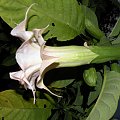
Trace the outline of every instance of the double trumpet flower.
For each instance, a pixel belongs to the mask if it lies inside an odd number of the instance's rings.
[[[35,97],[36,87],[47,90],[49,92],[53,95],[57,96],[58,97],[62,97],[58,95],[57,95],[49,90],[45,85],[43,81],[44,76],[47,71],[54,68],[59,67],[71,67],[76,66],[93,63],[98,63],[105,62],[111,60],[119,60],[120,58],[120,48],[110,47],[85,46],[66,46],[58,47],[46,46],[45,43],[46,43],[43,37],[42,38],[42,34],[48,26],[46,28],[38,29],[33,29],[32,31],[28,31],[26,30],[27,20],[28,20],[27,15],[32,5],[31,5],[26,12],[24,20],[19,24],[11,31],[11,35],[15,36],[21,39],[23,43],[22,44],[18,49],[16,52],[16,60],[19,65],[21,69],[21,70],[15,72],[11,72],[10,74],[10,78],[13,79],[18,80],[23,86],[24,84],[25,89],[31,89],[34,97],[34,104],[36,100]]]
[[[44,73],[46,70],[46,68],[56,61],[58,58],[54,56],[47,55],[47,53],[46,51],[44,55],[45,42],[42,36],[42,34],[47,27],[42,29],[35,29],[32,31],[26,31],[27,19],[27,15],[30,8],[31,7],[29,7],[26,13],[25,18],[22,22],[15,27],[11,32],[11,35],[15,36],[19,38],[23,41],[22,45],[20,46],[16,52],[16,60],[19,65],[21,69],[20,71],[15,72],[11,72],[10,74],[10,78],[13,79],[18,80],[27,90],[27,88],[32,90],[34,98],[34,104],[35,102],[35,91],[36,91],[35,87],[35,83],[38,88],[47,90],[48,91],[52,94],[56,96],[60,97],[62,96],[57,95],[52,92],[44,85],[43,80]],[[37,82],[36,80],[37,78]]]

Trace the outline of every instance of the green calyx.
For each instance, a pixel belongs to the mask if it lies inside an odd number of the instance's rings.
[[[58,57],[59,59],[54,63],[58,63],[58,66],[56,67],[71,67],[83,65],[93,63],[101,63],[106,62],[112,60],[119,60],[120,58],[120,47],[106,47],[90,46],[87,47],[83,46],[68,46],[58,47],[54,47],[46,46],[44,50],[50,54],[51,56],[55,56],[56,58]]]

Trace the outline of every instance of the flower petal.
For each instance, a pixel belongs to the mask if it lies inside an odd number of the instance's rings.
[[[34,105],[35,103],[35,91],[36,93],[35,85],[35,81],[38,76],[39,76],[39,72],[32,73],[31,77],[29,79],[27,75],[26,77],[26,73],[21,70],[16,72],[11,72],[10,74],[10,78],[13,79],[18,80],[23,86],[24,84],[25,89],[27,89],[27,88],[31,90],[32,90],[32,91],[34,98]]]
[[[43,81],[43,77],[46,72],[51,69],[55,67],[56,66],[52,67],[54,66],[50,66],[57,60],[59,59],[51,56],[44,56],[43,54],[44,58],[43,56],[43,61],[40,68],[40,74],[37,80],[36,85],[38,88],[47,90],[49,92],[53,95],[59,97],[63,97],[61,96],[60,96],[52,92],[44,85]]]
[[[34,4],[33,4],[27,9],[24,20],[20,23],[11,31],[11,35],[21,38],[23,41],[26,41],[30,39],[31,37],[32,39],[33,34],[34,33],[30,31],[26,31],[27,17],[27,15],[30,9]]]
[[[17,62],[20,66],[22,69],[23,70],[25,70],[32,66],[39,65],[39,68],[42,62],[42,60],[40,54],[40,47],[36,44],[30,41],[27,41],[23,43],[18,49],[16,53],[16,58]]]
[[[27,88],[28,85],[31,90],[32,88],[32,87],[28,81],[25,77],[25,73],[21,70],[16,72],[11,72],[10,74],[10,78],[13,79],[18,80],[23,86],[24,84],[24,86],[27,90],[28,86]]]
[[[63,97],[56,94],[51,91],[45,86],[43,82],[43,77],[42,79],[40,75],[37,80],[38,81],[40,82],[37,84],[37,86],[38,88],[43,89],[47,91],[53,95],[59,97]]]
[[[26,83],[22,80],[24,76],[24,73],[21,69],[20,71],[14,72],[10,72],[10,78],[16,80],[17,80],[22,84]]]
[[[42,34],[46,29],[49,25],[44,28],[40,29],[35,29],[33,30],[34,34],[35,37],[40,46],[44,46],[46,42],[43,38],[42,35]]]

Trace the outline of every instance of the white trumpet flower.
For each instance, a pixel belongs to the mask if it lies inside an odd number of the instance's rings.
[[[51,94],[56,96],[58,97],[62,97],[58,95],[57,95],[52,92],[44,85],[43,78],[45,74],[47,71],[56,67],[70,67],[82,65],[86,64],[90,64],[96,58],[98,63],[100,61],[98,56],[100,56],[94,52],[94,47],[82,46],[72,46],[54,47],[46,46],[45,43],[46,43],[42,36],[42,34],[48,26],[44,28],[40,29],[33,29],[32,31],[28,31],[26,30],[27,20],[27,15],[30,9],[33,4],[28,8],[24,20],[19,24],[11,31],[11,35],[18,37],[23,41],[22,45],[20,46],[16,52],[16,60],[19,65],[21,69],[20,71],[10,73],[10,78],[13,79],[18,80],[27,90],[27,88],[32,90],[34,98],[34,104],[35,102],[35,93],[36,89],[35,88],[36,86],[41,89],[44,89],[51,93]],[[99,48],[95,47],[96,50]]]
[[[45,73],[48,66],[49,66],[57,60],[59,58],[55,58],[57,57],[47,55],[47,52],[45,55],[43,54],[45,46],[45,42],[42,36],[42,34],[46,28],[40,29],[35,29],[32,31],[26,31],[27,17],[28,12],[32,5],[28,8],[28,9],[25,16],[25,19],[19,24],[11,31],[11,35],[18,37],[23,41],[22,45],[20,46],[16,52],[16,60],[19,65],[21,69],[20,71],[15,72],[11,72],[10,74],[10,78],[13,79],[17,80],[22,84],[23,84],[26,89],[28,89],[27,88],[32,90],[34,98],[34,104],[35,102],[35,83],[38,88],[47,90],[48,91],[52,94],[56,96],[60,97],[62,96],[59,96],[50,91],[44,84],[43,81],[43,77]],[[36,80],[37,78],[37,82],[35,82]]]

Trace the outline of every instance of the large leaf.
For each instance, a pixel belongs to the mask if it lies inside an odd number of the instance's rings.
[[[89,19],[92,23],[94,25],[96,26],[94,27],[98,27],[98,22],[97,17],[94,11],[91,9],[85,6],[84,5],[85,13],[85,19]]]
[[[33,0],[21,0],[0,0],[0,15],[11,27],[15,27],[15,23],[17,23],[21,22],[24,18],[25,13],[29,6],[34,3],[38,3],[31,8],[30,13],[32,17],[30,18],[32,18],[29,22],[28,28],[30,29],[37,28],[45,27],[49,24],[50,25],[48,29],[49,31],[45,38],[47,39],[53,37],[57,37],[59,41],[60,40],[66,40],[71,39],[78,35],[82,32],[84,24],[84,13],[82,10],[81,6],[79,5],[78,4],[76,0]]]
[[[102,85],[102,77],[98,71],[97,73],[98,77],[97,84],[98,85],[96,85],[94,90],[90,92],[87,104],[89,105],[93,103],[97,98],[99,96]]]
[[[73,82],[75,80],[73,79],[68,79],[66,80],[59,80],[55,81],[50,84],[50,87],[58,88],[62,88],[67,86]]]
[[[0,118],[4,118],[6,120],[47,120],[47,119],[51,114],[51,110],[52,106],[47,100],[43,99],[37,99],[37,101],[35,105],[33,103],[33,99],[29,101],[24,100],[21,95],[17,94],[15,91],[11,90],[7,90],[5,91],[0,93]]]
[[[104,35],[104,33],[99,29],[97,17],[95,14],[96,13],[91,10],[91,9],[84,6],[85,14],[85,27],[88,33],[94,37],[98,39],[101,39]]]
[[[113,37],[119,35],[120,31],[120,17],[119,17],[113,29],[112,30],[112,31],[109,35],[109,37]]]
[[[120,46],[120,33],[117,38],[113,41],[112,42],[113,46],[114,45]]]
[[[102,89],[98,99],[94,107],[86,120],[109,120],[114,114],[117,108],[118,100],[119,100],[120,90],[120,73],[119,73],[112,71],[107,73],[104,76],[104,80]]]

